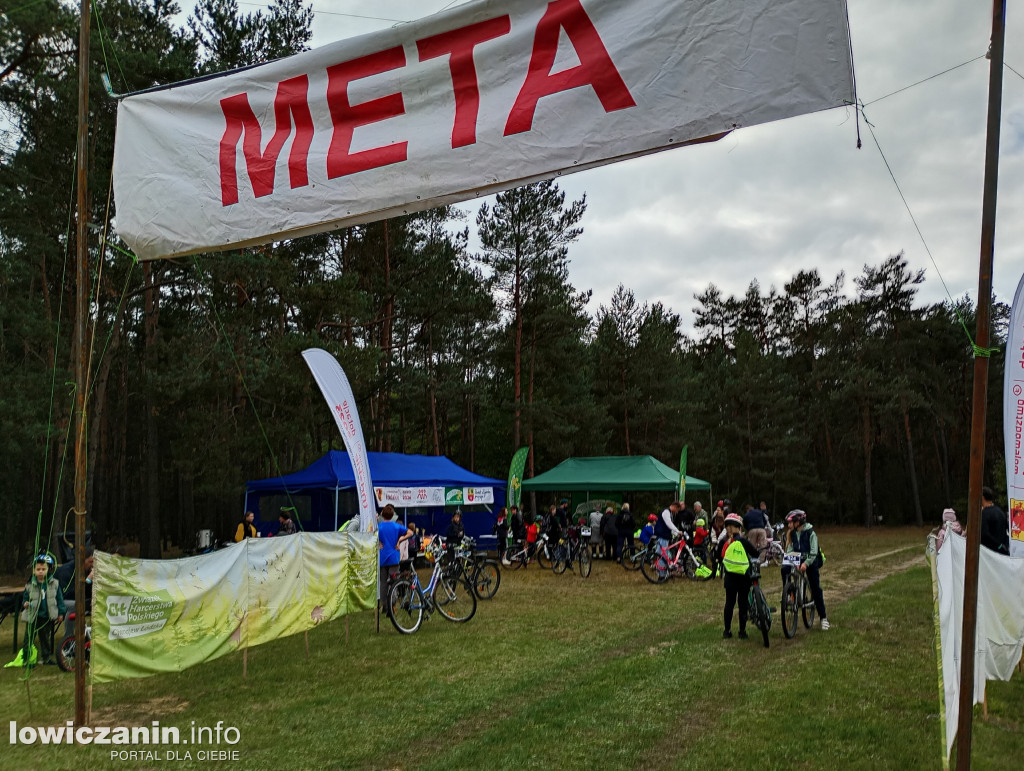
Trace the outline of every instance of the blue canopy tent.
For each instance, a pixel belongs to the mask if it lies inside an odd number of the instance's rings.
[[[274,532],[281,506],[294,506],[303,529],[310,531],[332,531],[358,512],[353,469],[346,452],[333,450],[302,470],[283,476],[247,482],[245,510],[256,511],[260,531]],[[468,471],[446,457],[369,452],[367,456],[374,488],[493,488],[493,501],[504,502],[507,483]],[[396,506],[400,518],[407,522],[414,522],[428,533],[444,533],[455,509],[455,504],[449,504],[447,510],[444,505],[427,505],[404,508]],[[493,504],[474,504],[465,500],[461,505],[466,533],[476,538],[491,535],[495,517]]]

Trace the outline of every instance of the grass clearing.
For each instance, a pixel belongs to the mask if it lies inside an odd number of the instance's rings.
[[[914,529],[873,531],[833,528],[820,531],[828,561],[822,574],[832,631],[803,630],[788,642],[776,621],[769,651],[758,640],[721,640],[723,595],[720,584],[676,580],[658,587],[616,565],[597,562],[590,580],[538,570],[504,571],[500,593],[463,626],[433,616],[415,636],[401,636],[384,619],[378,636],[370,613],[351,617],[347,646],[344,620],[310,632],[310,662],[298,636],[249,650],[249,678],[241,680],[241,656],[230,656],[180,674],[110,684],[94,689],[94,721],[108,725],[145,724],[158,719],[165,727],[214,726],[219,719],[242,732],[237,748],[246,769],[333,768],[345,769],[578,768],[633,769],[654,764],[671,768],[939,768],[940,736],[930,577],[922,556],[923,533]],[[989,722],[975,721],[974,757],[978,769],[1018,769],[1024,710],[1024,677],[989,685]],[[72,714],[72,677],[48,667],[33,675],[31,717],[19,671],[1,670],[0,717],[26,725],[59,725]],[[24,769],[111,766],[109,748],[13,746],[4,752],[4,767]],[[780,589],[777,569],[768,570],[763,585],[776,605]],[[11,651],[9,623],[0,632],[0,650]]]

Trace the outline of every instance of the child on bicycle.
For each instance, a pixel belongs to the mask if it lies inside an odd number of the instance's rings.
[[[53,576],[54,560],[49,554],[41,554],[34,560],[32,577],[25,587],[21,617],[26,629],[22,658],[23,665],[29,669],[35,665],[31,655],[33,637],[38,637],[39,651],[39,662],[48,665],[54,665],[52,642],[54,631],[66,614],[66,608],[58,580]]]
[[[806,574],[811,591],[816,610],[821,620],[821,629],[826,631],[830,628],[820,584],[820,568],[824,563],[824,557],[820,550],[817,536],[812,525],[807,522],[807,516],[804,511],[797,509],[790,512],[786,517],[787,526],[792,525],[792,530],[787,536],[789,543],[786,553],[800,553],[801,563],[798,569]],[[783,565],[782,572],[783,587],[792,567]]]
[[[535,556],[540,529],[540,524],[541,518],[539,515],[530,522],[526,529],[526,536],[527,558],[528,560]]]
[[[654,527],[658,518],[656,514],[650,513],[648,516],[648,523],[640,531],[637,537],[644,546],[646,546],[654,536]]]
[[[741,536],[743,520],[738,514],[731,513],[723,519],[728,536],[722,541],[719,556],[725,569],[724,578],[724,585],[726,597],[724,612],[724,626],[723,639],[732,638],[731,630],[733,613],[738,598],[739,610],[739,639],[747,639],[746,626],[749,613],[749,593],[751,585],[750,570],[751,563],[758,559],[758,550],[745,538]]]

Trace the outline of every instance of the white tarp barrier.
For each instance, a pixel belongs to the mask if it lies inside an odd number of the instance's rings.
[[[230,74],[130,96],[119,104],[113,170],[118,232],[142,260],[243,246],[315,233],[464,200],[567,173],[720,136],[734,129],[853,103],[855,99],[845,0],[478,0],[426,18]]]
[[[1004,368],[1003,417],[1004,429],[1004,449],[1009,505],[1008,512],[1010,557],[1024,558],[1024,449],[1021,444],[1024,440],[1024,276],[1022,276],[1016,291],[1011,311]]]
[[[1016,560],[983,547],[980,551],[975,668],[974,704],[984,701],[986,680],[1010,680],[1024,647],[1024,560]],[[960,662],[963,616],[966,538],[949,530],[935,560],[941,647],[941,672],[945,711],[946,752],[947,758],[956,735],[959,707]]]

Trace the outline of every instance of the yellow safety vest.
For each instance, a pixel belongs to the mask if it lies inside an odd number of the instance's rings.
[[[727,547],[723,557],[723,561],[725,568],[728,572],[742,575],[747,573],[749,566],[749,559],[746,550],[740,541],[734,540]]]

